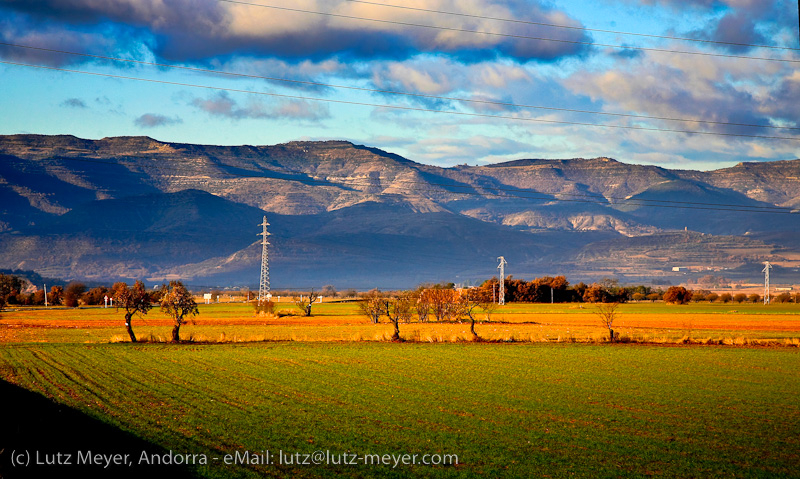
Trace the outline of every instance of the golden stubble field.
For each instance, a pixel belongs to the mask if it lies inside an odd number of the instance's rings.
[[[776,304],[696,303],[683,306],[644,302],[621,305],[613,326],[624,341],[665,343],[686,342],[725,344],[800,345],[800,304]],[[359,312],[356,304],[351,302],[329,302],[314,306],[311,317],[292,315],[278,317],[257,316],[250,305],[241,303],[199,304],[200,312],[194,322],[181,328],[181,339],[198,342],[297,341],[385,341],[391,336],[392,326],[385,320],[375,325]],[[608,331],[603,326],[593,304],[509,304],[492,313],[489,319],[483,314],[475,329],[482,339],[493,341],[570,342],[599,342],[608,339]],[[112,308],[67,308],[6,310],[0,314],[0,342],[128,342],[124,327],[123,313]],[[401,337],[406,340],[425,342],[454,342],[471,340],[467,322],[413,322],[400,324]],[[133,318],[133,329],[141,341],[160,342],[168,340],[172,321],[156,308],[146,316]],[[299,314],[299,310],[290,303],[279,303],[276,311]]]

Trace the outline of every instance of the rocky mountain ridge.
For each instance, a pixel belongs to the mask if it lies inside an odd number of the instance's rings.
[[[781,239],[800,231],[800,217],[779,208],[800,206],[800,160],[743,164],[715,171],[670,170],[654,166],[631,165],[609,158],[551,160],[524,159],[486,166],[437,167],[421,164],[381,150],[343,141],[295,142],[270,146],[211,146],[163,142],[147,137],[122,137],[87,140],[69,136],[13,135],[0,137],[0,268],[35,269],[48,276],[108,278],[185,276],[204,281],[252,282],[254,237],[262,213],[280,219],[275,228],[285,228],[276,240],[276,262],[295,283],[316,282],[314,262],[306,257],[310,251],[324,251],[327,257],[315,263],[330,283],[344,277],[353,286],[377,281],[388,267],[403,271],[394,277],[406,282],[492,274],[495,256],[514,257],[524,274],[568,272],[588,278],[598,275],[669,277],[672,266],[690,262],[689,268],[748,268],[767,258],[791,272],[800,256]],[[674,244],[675,231],[693,231],[694,249],[708,247],[715,264]],[[215,233],[220,229],[239,239],[226,242]],[[427,257],[445,259],[440,267],[430,267]],[[105,211],[118,220],[100,220]],[[110,248],[129,254],[106,253]]]

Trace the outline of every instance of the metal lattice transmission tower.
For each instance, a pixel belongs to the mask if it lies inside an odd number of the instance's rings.
[[[763,264],[765,264],[765,268],[761,271],[765,273],[764,301],[763,302],[765,305],[770,304],[770,295],[769,291],[770,287],[770,275],[769,271],[772,267],[768,261]]]
[[[500,278],[498,300],[498,305],[505,305],[505,294],[504,281],[505,277],[504,268],[507,263],[504,257],[502,256],[497,258],[499,262],[498,269],[500,269]]]
[[[258,234],[263,237],[262,244],[262,256],[258,302],[267,301],[271,300],[269,270],[269,264],[268,245],[270,244],[267,237],[271,234],[267,230],[269,224],[265,215],[262,224],[259,225],[263,227],[262,233]]]

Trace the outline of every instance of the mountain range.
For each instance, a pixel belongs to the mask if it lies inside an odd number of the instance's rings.
[[[632,282],[677,283],[694,276],[712,273],[740,279],[758,279],[765,260],[777,265],[772,275],[787,284],[800,278],[800,160],[744,163],[714,171],[672,170],[654,166],[627,164],[605,157],[589,159],[524,159],[485,166],[438,167],[418,163],[388,152],[343,141],[295,142],[271,146],[212,146],[163,142],[146,137],[120,137],[89,140],[72,136],[0,135],[0,269],[34,270],[43,276],[99,282],[145,278],[149,283],[177,278],[196,285],[257,286],[261,256],[260,226],[264,214],[269,220],[271,281],[275,288],[302,289],[332,284],[340,288],[409,287],[422,282],[474,282],[496,274],[497,257],[504,256],[509,264],[507,272],[518,277],[565,274],[574,282],[610,277]]]

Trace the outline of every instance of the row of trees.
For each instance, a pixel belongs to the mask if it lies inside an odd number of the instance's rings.
[[[84,283],[76,282],[71,282],[64,286],[58,285],[52,286],[46,294],[42,289],[29,293],[23,292],[27,287],[27,282],[19,278],[0,274],[0,283],[6,284],[6,288],[0,287],[0,301],[10,305],[35,306],[44,305],[46,297],[48,305],[59,306],[76,307],[80,305],[103,305],[106,296],[111,296],[112,290],[104,286],[88,289]]]
[[[571,287],[564,275],[552,277],[548,276],[542,277],[527,281],[510,276],[504,280],[505,302],[555,303],[576,302],[607,303],[628,301],[633,293],[633,289],[620,286],[617,280],[605,279],[588,285],[582,282]],[[499,278],[493,277],[480,285],[477,289],[482,297],[489,298],[496,303],[499,298]],[[643,286],[638,288],[650,289]]]
[[[416,290],[390,294],[382,293],[376,290],[371,291],[362,296],[359,306],[360,310],[374,323],[378,323],[384,315],[394,326],[392,341],[400,341],[400,335],[399,326],[401,322],[407,323],[412,321],[415,317],[419,322],[426,322],[432,317],[439,322],[469,320],[471,332],[475,341],[480,339],[475,329],[478,311],[483,311],[487,320],[491,320],[490,316],[497,306],[490,296],[480,289],[472,289],[459,291],[443,285],[434,285],[429,287],[422,286]]]
[[[87,291],[83,283],[69,283],[64,289],[60,286],[53,286],[47,296],[48,303],[54,305],[77,306],[79,301],[89,304],[104,304],[106,296],[113,298],[116,309],[125,311],[125,328],[132,342],[138,342],[132,327],[133,316],[145,316],[152,308],[154,304],[160,305],[161,311],[173,319],[172,342],[180,342],[180,327],[188,322],[191,318],[199,313],[196,303],[191,292],[179,281],[171,281],[155,291],[148,291],[142,281],[137,280],[131,287],[123,282],[115,283],[111,289],[100,287]],[[0,310],[7,304],[44,304],[45,294],[43,290],[27,295],[21,292],[26,288],[26,281],[16,276],[0,274]],[[32,298],[29,303],[28,298]]]
[[[196,303],[191,292],[179,281],[171,281],[158,289],[159,295],[158,303],[162,311],[173,319],[172,342],[180,342],[179,328],[199,313]],[[123,282],[115,283],[112,289],[113,296],[117,310],[121,309],[125,311],[125,323],[126,329],[132,342],[138,342],[132,328],[132,320],[135,315],[144,316],[153,308],[153,296],[146,290],[145,285],[138,279],[131,287]]]

